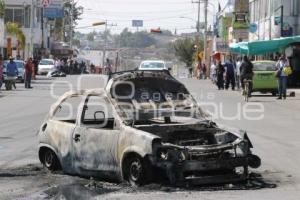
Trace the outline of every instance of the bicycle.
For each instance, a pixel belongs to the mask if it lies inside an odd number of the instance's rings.
[[[248,102],[251,94],[250,87],[251,82],[252,84],[252,80],[246,79],[243,80],[244,83],[244,87],[243,94],[245,102]]]

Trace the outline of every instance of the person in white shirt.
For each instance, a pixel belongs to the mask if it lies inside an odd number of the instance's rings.
[[[216,84],[217,80],[217,75],[216,66],[215,59],[212,63],[210,71],[210,77],[213,83]]]
[[[277,63],[276,66],[280,73],[278,79],[278,89],[279,97],[276,99],[286,99],[287,87],[287,75],[284,71],[283,68],[288,66],[289,64],[287,60],[284,56],[282,56]]]
[[[236,84],[238,89],[240,89],[240,69],[242,62],[240,58],[238,58],[236,63],[236,67],[235,71],[236,75]]]

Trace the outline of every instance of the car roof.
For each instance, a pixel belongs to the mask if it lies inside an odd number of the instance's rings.
[[[41,62],[43,60],[50,61],[54,61],[54,59],[41,59]]]
[[[147,62],[156,62],[165,63],[165,61],[161,60],[146,60],[142,61],[142,63]]]
[[[253,64],[258,63],[276,63],[276,61],[268,60],[262,60],[260,61],[253,61]]]

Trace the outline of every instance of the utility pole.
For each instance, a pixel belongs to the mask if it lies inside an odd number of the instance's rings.
[[[29,55],[27,56],[32,57],[33,57],[33,31],[34,21],[33,23],[34,17],[33,18],[34,14],[34,0],[32,0],[31,3],[30,12],[31,10],[30,14],[31,12],[30,17],[30,46]]]
[[[196,27],[197,31],[196,42],[198,43],[200,39],[200,14],[201,10],[200,8],[201,2],[200,0],[198,1],[192,1],[192,3],[198,4],[198,11],[197,22]]]
[[[198,10],[197,25],[196,24],[197,32],[196,39],[197,49],[197,55],[198,65],[201,64],[201,60],[199,58],[200,51],[199,47],[200,39],[200,12],[201,4],[201,0],[197,0],[199,1],[192,1],[192,3],[194,3],[198,4]]]
[[[107,45],[107,38],[108,40],[107,36],[108,26],[118,26],[115,24],[108,24],[107,19],[105,22],[104,38],[104,44],[103,51],[102,62],[102,66],[103,68],[105,64],[105,60]]]
[[[71,6],[70,11],[70,28],[69,32],[70,30],[69,35],[70,38],[69,45],[72,50],[73,48],[72,42],[73,38],[73,24],[74,18],[73,20],[74,5],[74,0],[71,0],[70,2]]]
[[[204,59],[204,62],[206,62],[207,52],[207,30],[208,18],[207,14],[208,16],[208,0],[204,0],[205,5],[204,6],[205,19],[204,26],[204,57],[203,55]]]
[[[104,44],[102,58],[102,69],[104,67],[105,63],[106,48],[107,44],[107,19],[105,22],[104,38]]]

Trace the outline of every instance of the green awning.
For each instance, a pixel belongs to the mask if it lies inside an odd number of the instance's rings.
[[[293,43],[300,42],[300,35],[298,36],[281,38],[270,40],[247,42],[233,43],[229,45],[230,49],[231,52],[239,54],[248,55],[264,55],[264,54],[277,52],[281,49],[286,47]]]

